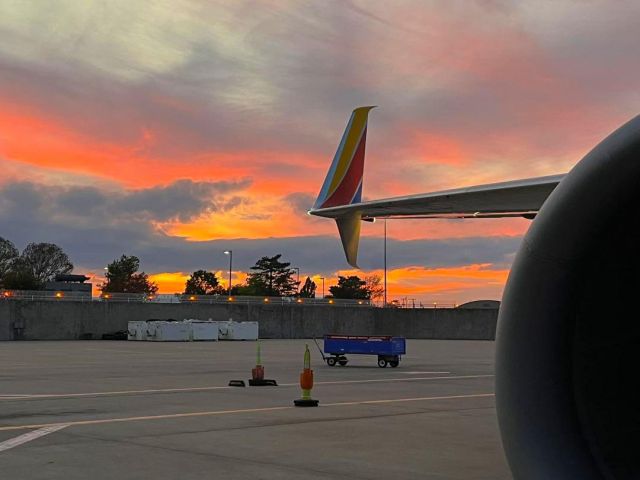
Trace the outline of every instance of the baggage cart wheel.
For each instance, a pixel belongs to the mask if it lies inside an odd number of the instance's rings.
[[[345,358],[342,358],[338,360],[338,362],[340,366],[346,366],[348,362],[349,361]]]
[[[383,358],[379,358],[378,361],[378,366],[381,368],[385,368],[387,365],[387,360],[386,360]]]
[[[389,362],[389,365],[394,368],[398,367],[399,363],[399,360],[393,360]]]
[[[336,358],[334,357],[328,357],[326,360],[328,366],[332,367],[336,365]]]

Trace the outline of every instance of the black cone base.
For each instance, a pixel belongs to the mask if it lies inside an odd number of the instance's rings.
[[[270,379],[249,379],[248,381],[250,386],[277,386],[277,384],[276,380]]]
[[[295,400],[294,401],[294,405],[300,407],[316,407],[318,406],[319,402],[318,400],[310,399],[297,399]]]
[[[240,387],[245,387],[245,382],[242,380],[232,380],[229,382],[229,386]]]

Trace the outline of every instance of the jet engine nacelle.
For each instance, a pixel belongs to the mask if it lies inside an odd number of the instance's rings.
[[[575,166],[548,198],[525,236],[514,263],[505,291],[498,322],[496,362],[496,401],[503,444],[515,479],[635,479],[640,477],[640,328],[640,276],[640,119],[639,115],[610,135]]]

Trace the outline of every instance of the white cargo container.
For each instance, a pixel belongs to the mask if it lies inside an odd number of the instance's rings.
[[[127,340],[142,341],[147,340],[147,321],[128,321],[128,333]]]
[[[217,341],[219,338],[219,329],[217,321],[208,321],[191,319],[184,322],[189,325],[190,331],[190,340],[195,341]]]
[[[158,322],[149,322],[149,324],[154,324],[155,330],[154,335],[148,338],[154,341],[190,341],[190,326],[188,323],[182,322],[156,321]]]
[[[160,322],[161,321],[155,320],[153,321],[149,321],[145,322],[146,324],[146,338],[144,338],[148,341],[153,341],[155,340],[157,327]]]
[[[258,326],[258,322],[235,322],[231,321],[225,322],[219,322],[219,340],[257,340],[259,332]]]
[[[258,340],[259,335],[259,331],[258,322],[236,322],[234,326],[234,333],[233,331],[234,340]]]

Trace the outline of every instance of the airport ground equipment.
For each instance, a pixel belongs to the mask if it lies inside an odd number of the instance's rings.
[[[342,335],[324,335],[323,339],[324,347],[324,352],[323,359],[328,365],[334,367],[337,363],[341,366],[347,366],[348,360],[345,354],[368,355],[377,355],[377,363],[380,368],[384,368],[388,365],[395,368],[399,365],[402,355],[406,354],[406,342],[404,337],[382,336],[364,336]]]
[[[221,321],[193,319],[176,320],[170,319],[165,320],[152,319],[145,321],[128,321],[127,339],[138,341],[206,341],[229,340],[257,340],[259,327],[257,322],[247,322]]]
[[[150,322],[150,324],[156,324],[152,334],[149,335],[149,340],[162,342],[173,341],[190,341],[191,337],[191,324],[184,322],[179,322],[162,321],[158,322]]]
[[[235,322],[231,320],[227,322],[219,322],[219,340],[258,340],[259,332],[259,327],[258,322]]]
[[[147,321],[128,321],[128,335],[126,339],[136,341],[147,341]]]
[[[195,319],[189,319],[184,322],[189,324],[190,330],[190,341],[217,341],[219,338],[219,322],[210,320],[206,321]]]

